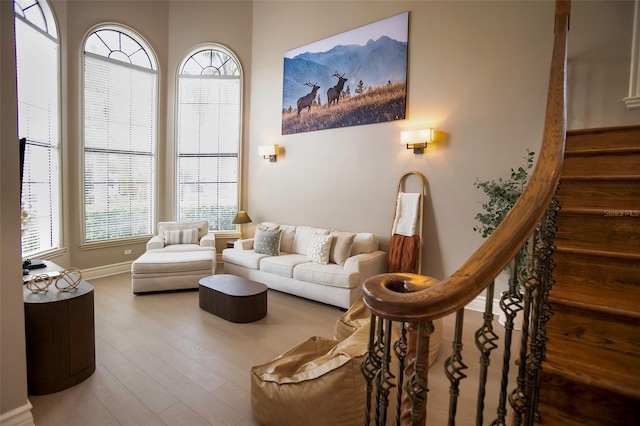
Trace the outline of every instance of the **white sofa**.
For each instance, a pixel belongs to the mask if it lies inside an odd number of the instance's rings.
[[[347,309],[362,295],[362,284],[368,277],[386,272],[386,252],[380,251],[377,235],[370,233],[349,233],[305,226],[281,225],[264,221],[256,230],[254,238],[242,239],[235,242],[234,247],[223,250],[224,273],[241,276],[264,284],[272,289]],[[263,230],[272,231],[280,231],[276,255],[256,252],[254,245]],[[331,241],[328,263],[324,264],[310,254],[309,248],[319,239]],[[315,234],[332,237],[317,238]]]
[[[133,294],[139,293],[183,289],[198,288],[200,278],[215,274],[216,262],[215,235],[209,233],[207,221],[195,221],[193,222],[158,222],[158,233],[147,242],[146,252],[133,262],[131,266],[132,277],[131,281]]]

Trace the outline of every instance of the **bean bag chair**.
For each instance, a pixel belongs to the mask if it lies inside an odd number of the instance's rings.
[[[360,425],[363,421],[365,394],[365,381],[360,369],[360,365],[367,352],[369,333],[369,327],[364,325],[343,341],[318,337],[311,337],[268,363],[251,368],[251,402],[254,414],[259,423],[264,426],[341,426]]]

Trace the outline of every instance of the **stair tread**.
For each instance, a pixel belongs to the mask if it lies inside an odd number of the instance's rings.
[[[600,249],[586,248],[582,246],[576,244],[569,241],[560,241],[556,243],[556,251],[569,252],[592,255],[592,256],[615,257],[628,259],[639,260],[640,262],[640,254],[623,252],[615,250]]]
[[[591,149],[600,149],[604,146],[616,148],[629,147],[636,147],[640,146],[640,126],[622,126],[615,127],[591,129],[571,130],[567,132],[566,147],[565,151]]]
[[[570,156],[585,156],[608,155],[632,154],[640,153],[640,146],[636,147],[598,147],[583,149],[569,149],[565,150],[565,157]]]
[[[557,248],[561,247],[567,250],[582,251],[595,253],[600,252],[602,256],[617,257],[625,258],[640,259],[640,247],[635,247],[630,245],[624,246],[620,244],[608,244],[604,246],[602,242],[592,241],[577,241],[570,235],[566,235],[558,229],[555,241]]]
[[[543,369],[550,374],[556,374],[574,382],[589,386],[594,386],[615,393],[640,400],[640,376],[638,372],[640,368],[640,356],[617,353],[596,346],[584,347],[582,352],[572,350],[568,355],[567,350],[571,346],[577,345],[564,342],[561,346],[556,340],[556,344],[547,346],[547,358],[543,365]]]
[[[601,314],[612,315],[640,320],[640,312],[638,309],[637,298],[629,298],[619,297],[625,294],[624,290],[615,291],[610,289],[590,293],[584,292],[564,292],[559,288],[554,288],[549,300],[554,303],[578,309],[590,309]],[[608,300],[616,300],[616,305],[614,308],[607,303]]]

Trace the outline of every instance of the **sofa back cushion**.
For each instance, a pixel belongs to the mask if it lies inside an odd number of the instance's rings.
[[[354,240],[351,250],[351,256],[352,256],[364,253],[369,253],[378,250],[379,246],[377,235],[370,233],[357,233]]]
[[[288,225],[281,225],[276,223],[270,222],[262,222],[261,226],[271,229],[279,229],[283,232],[281,233],[280,246],[280,251],[289,254],[293,253],[292,248],[296,230],[296,226]]]
[[[292,246],[292,253],[296,254],[307,255],[310,243],[313,235],[317,233],[323,235],[329,234],[329,230],[320,228],[316,228],[305,226],[297,226],[296,228]]]
[[[165,231],[182,231],[192,229],[197,229],[198,233],[196,243],[198,243],[202,237],[208,234],[208,221],[204,220],[202,221],[180,222],[158,222],[158,235],[164,238],[165,236]]]
[[[341,232],[333,230],[331,234],[333,238],[330,253],[330,262],[343,266],[347,258],[350,257],[353,244],[355,237],[355,233]]]

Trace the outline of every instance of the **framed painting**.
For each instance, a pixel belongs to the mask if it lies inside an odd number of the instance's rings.
[[[285,52],[284,57],[282,122],[282,135],[405,119],[406,113],[408,39],[408,23],[409,11]]]

